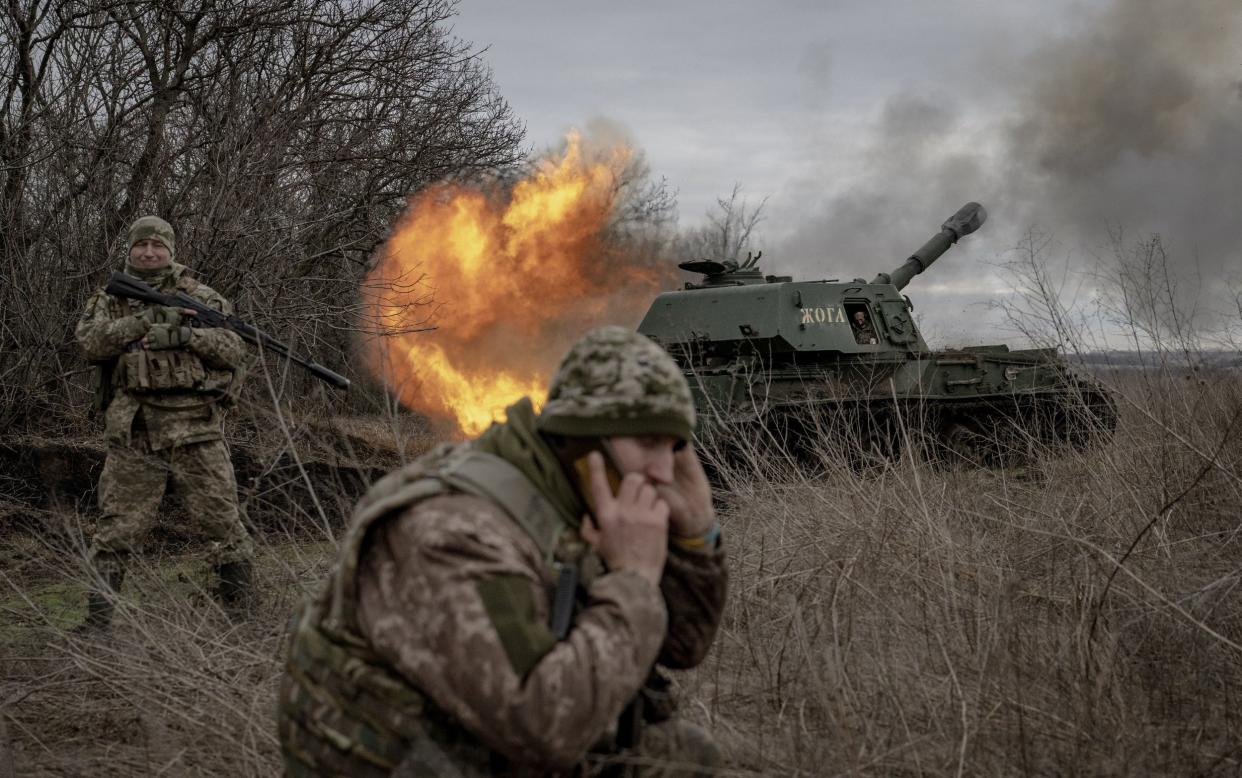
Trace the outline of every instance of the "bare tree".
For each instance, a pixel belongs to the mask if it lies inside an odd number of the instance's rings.
[[[751,207],[746,198],[742,197],[742,185],[736,182],[728,198],[717,198],[717,208],[707,213],[708,224],[685,233],[678,242],[677,255],[685,259],[714,259],[720,261],[740,261],[743,252],[750,250],[754,230],[763,219],[763,211],[769,197],[764,197],[757,206]]]
[[[1155,354],[1176,354],[1188,364],[1193,362],[1193,356],[1203,350],[1205,333],[1202,328],[1198,289],[1188,294],[1182,290],[1162,237],[1158,233],[1131,242],[1119,226],[1109,231],[1109,253],[1100,260],[1097,273],[1099,284],[1108,292],[1103,297],[1105,310],[1134,350],[1140,352],[1148,350]]]
[[[0,273],[0,426],[26,413],[70,410],[65,377],[78,364],[68,336],[84,298],[122,258],[124,227],[140,213],[160,213],[178,228],[178,259],[276,333],[337,351],[335,361],[345,361],[350,331],[363,327],[356,289],[368,262],[409,195],[432,181],[480,174],[519,162],[523,129],[497,91],[477,49],[450,34],[453,0],[380,0],[370,3],[340,3],[333,0],[224,0],[203,4],[131,0],[13,0],[0,15]]]
[[[1079,352],[1091,345],[1092,335],[1089,330],[1089,321],[1080,309],[1086,295],[1084,276],[1071,274],[1069,256],[1058,266],[1051,257],[1054,247],[1054,239],[1051,233],[1032,227],[1023,236],[1019,243],[995,264],[1014,292],[991,301],[990,307],[999,310],[1008,326],[1039,347],[1057,347]]]

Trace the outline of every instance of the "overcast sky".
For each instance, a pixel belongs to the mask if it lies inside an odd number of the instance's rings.
[[[1113,224],[1136,236],[1159,231],[1186,278],[1183,293],[1226,311],[1223,275],[1242,282],[1242,4],[1234,0],[1043,0],[1037,3],[986,0],[769,2],[575,2],[462,0],[454,32],[481,47],[502,93],[526,124],[531,147],[554,146],[568,129],[602,118],[619,124],[678,193],[682,225],[695,224],[712,202],[739,181],[753,202],[769,196],[760,243],[768,269],[806,278],[869,276],[898,264],[964,202],[976,198],[990,210],[989,224],[908,288],[927,331],[954,342],[1001,333],[986,304],[1006,294],[1007,280],[990,267],[1033,226],[1054,234],[1054,255],[1073,272],[1092,268]]]

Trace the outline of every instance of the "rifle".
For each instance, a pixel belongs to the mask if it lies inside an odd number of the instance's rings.
[[[187,317],[191,326],[227,329],[236,333],[246,341],[266,351],[272,352],[303,367],[316,377],[342,390],[349,389],[350,380],[321,365],[298,356],[292,352],[288,345],[264,333],[252,325],[233,315],[227,314],[210,307],[180,290],[172,294],[163,293],[147,284],[122,272],[113,272],[105,288],[105,293],[119,297],[138,300],[149,304],[196,311],[194,317]]]

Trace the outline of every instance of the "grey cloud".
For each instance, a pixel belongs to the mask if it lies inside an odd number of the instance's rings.
[[[1242,7],[1233,0],[1169,3],[1158,0],[1118,0],[1097,15],[1085,17],[1077,32],[1043,45],[1016,67],[980,68],[980,77],[1002,78],[1001,91],[1013,97],[1011,113],[984,126],[975,154],[962,138],[978,129],[958,118],[970,99],[963,94],[900,94],[889,99],[874,124],[865,152],[865,173],[844,192],[817,201],[813,176],[798,186],[805,209],[801,227],[772,252],[802,276],[816,276],[828,257],[844,276],[897,263],[961,203],[976,198],[989,207],[991,223],[933,269],[940,281],[980,272],[978,263],[1014,244],[1028,227],[1038,225],[1057,234],[1059,243],[1086,259],[1105,242],[1110,224],[1137,236],[1158,232],[1189,277],[1201,272],[1206,279],[1242,274],[1242,88],[1239,84]]]

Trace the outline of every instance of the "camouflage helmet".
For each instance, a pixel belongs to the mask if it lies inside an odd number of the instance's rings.
[[[140,241],[150,239],[157,240],[165,245],[171,253],[175,253],[175,233],[172,227],[168,222],[157,216],[143,216],[136,220],[129,228],[129,247],[131,248]]]
[[[679,368],[667,353],[644,335],[621,327],[610,326],[592,330],[571,347],[551,381],[547,400],[538,419],[538,428],[545,432],[571,436],[597,436],[667,434],[685,440],[689,439],[695,426],[695,411],[689,387]]]

